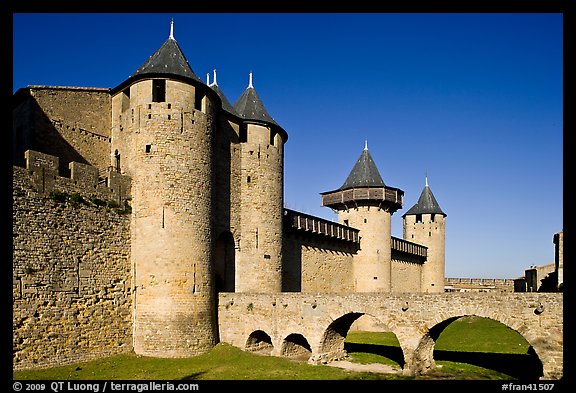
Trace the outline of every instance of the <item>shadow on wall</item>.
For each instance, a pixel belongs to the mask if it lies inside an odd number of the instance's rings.
[[[14,116],[19,119],[14,125],[14,141],[13,164],[21,167],[25,167],[24,156],[25,150],[32,150],[59,157],[59,176],[70,177],[70,171],[68,164],[73,161],[89,165],[90,163],[61,135],[53,124],[33,97],[25,97],[14,112],[19,111],[21,116]]]

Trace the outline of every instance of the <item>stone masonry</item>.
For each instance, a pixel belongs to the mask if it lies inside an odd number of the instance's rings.
[[[427,335],[431,328],[457,316],[478,315],[496,319],[518,331],[529,341],[544,364],[545,377],[556,378],[561,374],[561,295],[528,294],[500,297],[457,297],[444,295],[445,231],[446,217],[426,183],[418,202],[404,214],[404,239],[391,237],[391,216],[402,207],[403,191],[384,182],[366,146],[341,188],[321,193],[323,205],[338,212],[338,223],[284,208],[284,147],[289,135],[269,114],[254,88],[252,72],[246,89],[232,106],[215,81],[204,83],[196,76],[173,35],[172,25],[169,37],[133,74],[113,88],[30,86],[18,90],[13,96],[13,368],[47,367],[132,351],[140,355],[163,357],[189,357],[207,352],[220,340],[245,348],[261,347],[271,354],[323,361],[342,355],[344,333],[360,315],[371,314],[390,327],[399,339],[407,363],[406,372],[422,372],[433,367],[432,342]]]

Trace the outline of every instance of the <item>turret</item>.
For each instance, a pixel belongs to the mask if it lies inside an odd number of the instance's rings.
[[[169,37],[155,53],[125,81],[112,90],[113,117],[112,151],[122,158],[118,170],[132,177],[131,259],[133,266],[134,351],[141,355],[167,357],[185,357],[201,354],[212,348],[217,342],[217,331],[212,271],[213,252],[212,245],[212,141],[214,130],[213,118],[221,103],[216,93],[197,78],[174,38],[172,25]]]
[[[427,254],[427,259],[423,265],[421,279],[421,291],[425,293],[437,293],[444,292],[445,266],[445,218],[447,215],[443,212],[429,187],[427,177],[425,186],[416,204],[409,209],[403,216],[403,236],[405,240],[421,244],[428,247]]]
[[[360,249],[354,261],[354,274],[356,292],[391,292],[391,217],[393,213],[402,207],[402,199],[404,192],[397,188],[386,186],[370,154],[366,143],[365,147],[345,182],[339,189],[322,193],[322,205],[329,207],[338,212],[338,222],[359,229],[360,243]]]
[[[284,144],[287,140],[287,134],[268,113],[253,86],[252,74],[251,72],[248,86],[232,107],[242,120],[239,131],[240,177],[239,239],[237,244],[238,250],[236,262],[236,291],[243,292],[249,291],[260,292],[278,292],[282,290],[283,188],[284,184],[283,169]]]

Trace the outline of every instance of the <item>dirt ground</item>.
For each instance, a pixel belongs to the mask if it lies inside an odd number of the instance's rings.
[[[400,368],[382,364],[377,363],[365,364],[354,363],[347,361],[342,360],[338,361],[334,361],[327,364],[327,365],[341,368],[352,371],[359,372],[385,373],[389,374],[392,373],[399,373],[402,371]]]

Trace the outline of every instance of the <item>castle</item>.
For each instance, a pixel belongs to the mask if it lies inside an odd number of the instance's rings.
[[[338,223],[285,208],[283,198],[284,145],[289,135],[267,112],[251,81],[233,106],[215,81],[203,83],[193,71],[170,30],[169,38],[127,79],[114,88],[31,86],[16,91],[13,104],[14,235],[13,270],[15,367],[59,363],[130,350],[138,354],[163,357],[178,357],[202,354],[219,342],[217,303],[219,292],[269,293],[282,292],[323,293],[444,293],[445,216],[426,181],[418,202],[403,214],[403,239],[391,236],[391,216],[403,206],[403,191],[384,182],[366,145],[341,187],[321,193],[322,205],[338,213]]]

